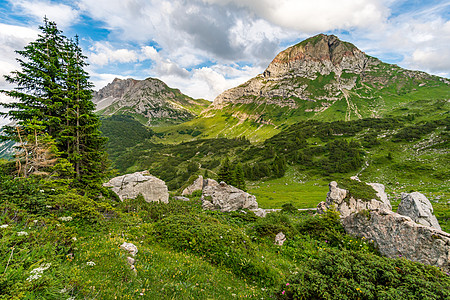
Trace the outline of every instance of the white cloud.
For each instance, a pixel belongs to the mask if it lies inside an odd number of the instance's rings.
[[[58,26],[62,28],[66,28],[74,24],[78,20],[79,16],[79,11],[65,4],[57,3],[47,0],[9,0],[15,9],[19,9],[23,13],[27,15],[31,16],[38,22],[42,22],[45,15],[50,21],[54,21]]]
[[[4,24],[0,24],[0,89],[10,89],[13,87],[5,81],[4,75],[8,75],[10,72],[15,70],[19,68],[19,66],[15,59],[19,56],[15,52],[15,50],[22,50],[30,41],[34,40],[37,36],[38,32],[32,29],[26,27]]]
[[[338,1],[334,0],[280,0],[276,1],[266,0],[203,0],[207,3],[222,5],[227,5],[231,3],[237,6],[246,8],[258,16],[276,25],[291,29],[299,30],[303,32],[314,33],[338,29],[350,29],[356,27],[371,27],[376,26],[387,18],[389,14],[389,10],[386,4],[392,1],[380,0],[342,0]]]
[[[113,63],[125,63],[136,62],[139,60],[139,56],[136,51],[123,48],[121,49],[114,49],[112,45],[108,42],[95,42],[93,46],[89,50],[92,52],[88,54],[90,63],[97,66],[102,66]]]

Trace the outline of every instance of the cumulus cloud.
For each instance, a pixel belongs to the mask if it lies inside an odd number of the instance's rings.
[[[24,14],[31,16],[38,22],[41,22],[45,15],[49,20],[54,21],[61,27],[66,28],[73,24],[78,20],[79,16],[79,11],[67,5],[61,3],[57,3],[47,0],[8,0],[13,6],[13,8],[18,10]]]
[[[376,26],[384,21],[389,16],[389,9],[385,6],[390,0],[343,0],[339,1],[331,0],[281,0],[277,1],[265,0],[204,0],[204,2],[212,4],[225,5],[233,4],[238,7],[242,7],[247,9],[256,15],[276,25],[286,28],[298,30],[304,32],[313,33],[338,29],[349,29],[355,27],[369,27]]]
[[[15,53],[15,50],[20,50],[24,48],[28,43],[36,38],[38,34],[36,30],[25,27],[5,24],[0,24],[0,89],[9,89],[13,86],[6,82],[4,76],[15,70],[19,68],[19,66],[15,59],[15,58],[19,56]]]

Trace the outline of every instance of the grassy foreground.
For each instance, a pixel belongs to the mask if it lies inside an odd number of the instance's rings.
[[[265,218],[259,218],[250,212],[221,213],[202,210],[198,196],[187,202],[171,200],[169,204],[147,203],[141,198],[119,202],[105,190],[99,191],[103,196],[81,196],[63,183],[33,180],[18,180],[2,177],[0,214],[0,299],[233,299],[244,298],[267,299],[437,299],[450,298],[450,277],[436,268],[400,259],[388,259],[380,256],[370,242],[345,235],[335,212],[316,217],[308,213],[298,213],[292,205],[284,205],[282,212],[270,214]],[[124,242],[134,243],[138,248],[135,265],[137,272],[132,271],[126,261],[127,253],[118,247]],[[283,231],[287,239],[283,246],[274,245],[274,236]]]

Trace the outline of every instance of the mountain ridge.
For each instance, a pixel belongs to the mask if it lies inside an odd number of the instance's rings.
[[[115,78],[113,81],[93,95],[93,101],[96,106],[97,113],[104,116],[108,116],[120,114],[132,115],[140,122],[147,125],[153,125],[166,122],[171,123],[180,123],[192,119],[201,111],[209,105],[209,101],[202,99],[194,99],[186,95],[182,94],[180,90],[168,87],[164,82],[158,79],[149,77],[143,80],[137,80],[132,78],[124,79]]]

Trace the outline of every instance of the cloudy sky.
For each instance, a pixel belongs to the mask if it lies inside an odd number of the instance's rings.
[[[320,33],[336,34],[342,39],[353,43],[368,54],[409,69],[415,69],[450,78],[450,0],[421,1],[415,0],[189,0],[0,0],[0,76],[17,69],[14,50],[21,49],[28,43],[36,38],[44,15],[55,22],[68,38],[78,34],[81,40],[81,45],[90,65],[88,70],[97,89],[104,86],[116,77],[142,79],[155,76],[192,97],[212,100],[224,90],[237,85],[262,72],[278,52],[310,36]],[[1,76],[0,89],[11,88]]]

